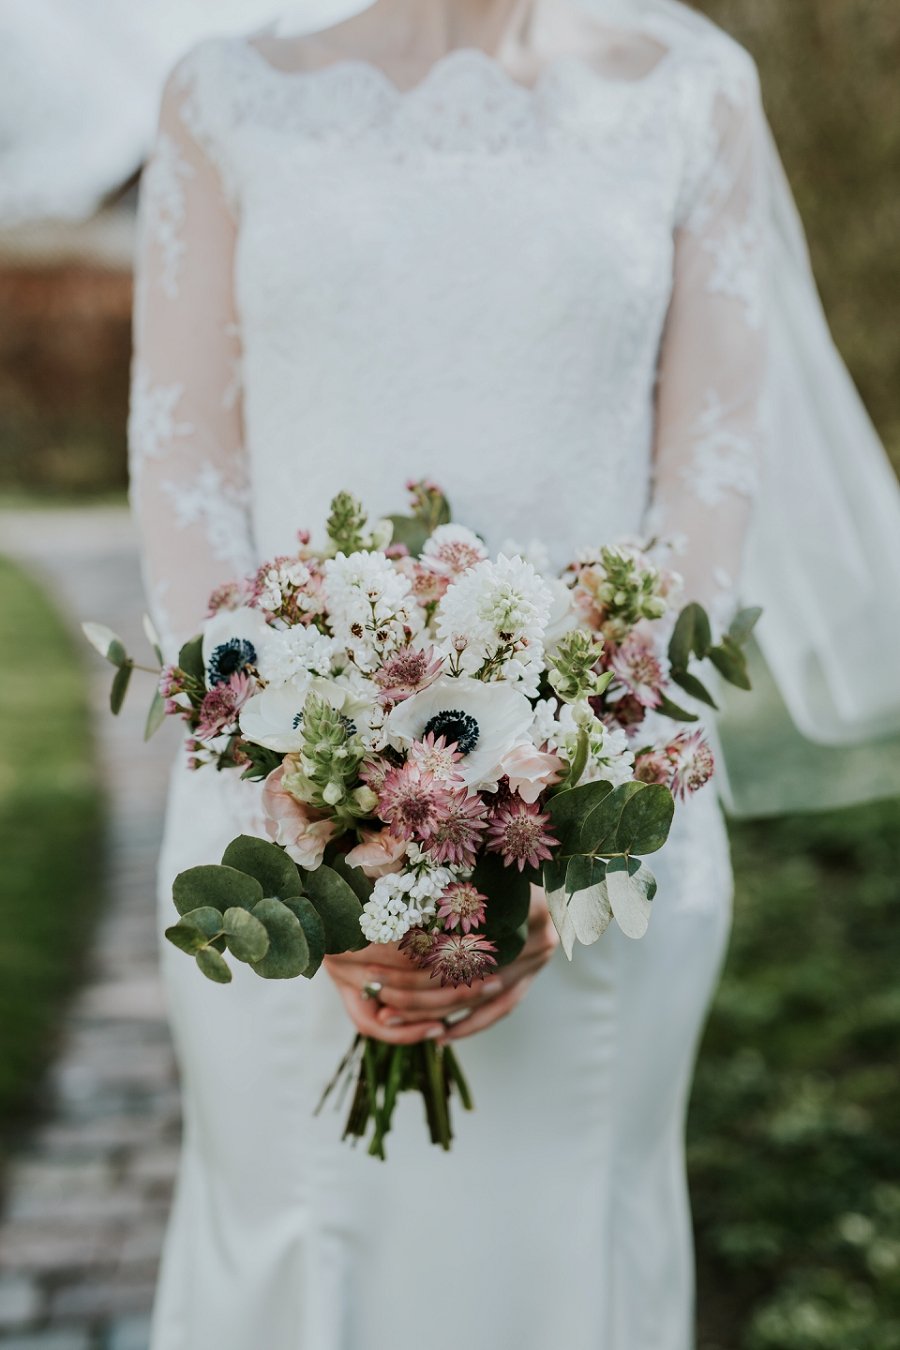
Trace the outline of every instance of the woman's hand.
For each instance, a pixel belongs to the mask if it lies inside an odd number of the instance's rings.
[[[352,1021],[363,1034],[396,1044],[411,1044],[427,1039],[455,1040],[481,1031],[509,1013],[520,1001],[542,967],[548,962],[559,941],[541,889],[533,886],[527,943],[515,961],[470,986],[442,987],[425,971],[416,969],[395,944],[375,944],[360,952],[327,957],[325,963],[340,993]],[[380,983],[379,1002],[362,997],[365,984]]]

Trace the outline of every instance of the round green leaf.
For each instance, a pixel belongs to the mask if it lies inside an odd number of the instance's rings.
[[[471,879],[478,890],[487,897],[486,920],[482,934],[492,940],[514,931],[527,922],[531,899],[530,883],[526,876],[515,868],[509,868],[504,865],[501,856],[495,853],[481,854]]]
[[[158,688],[152,700],[146,719],[144,733],[144,740],[149,741],[165,720],[166,715],[165,708],[165,701]]]
[[[133,664],[124,657],[123,663],[119,664],[112,683],[109,700],[111,712],[115,715],[119,713],[123,704],[131,678],[133,670]]]
[[[303,888],[298,867],[283,850],[273,843],[254,836],[241,835],[229,843],[222,857],[222,863],[255,878],[259,883],[265,896],[284,898],[301,895]]]
[[[306,891],[324,925],[327,954],[333,954],[348,951],[360,950],[367,945],[359,924],[362,907],[351,886],[332,868],[322,865],[318,869],[305,874]]]
[[[648,927],[652,900],[656,890],[656,881],[649,869],[637,858],[614,858],[607,864],[607,885],[611,908],[618,924],[625,936],[635,939],[643,937]]]
[[[263,888],[255,878],[228,866],[209,864],[194,867],[178,874],[173,885],[173,902],[182,915],[199,906],[213,906],[220,911],[237,906],[250,911],[264,896]]]
[[[310,961],[310,954],[303,927],[296,915],[279,900],[274,898],[265,898],[254,907],[253,916],[265,927],[269,940],[268,951],[262,959],[251,964],[257,974],[266,979],[291,979],[303,974]]]
[[[235,907],[227,910],[224,915],[223,926],[228,948],[237,959],[247,963],[260,962],[265,956],[269,948],[269,937],[266,928],[253,914],[242,908]]]
[[[591,945],[601,937],[611,922],[612,912],[606,882],[606,864],[603,860],[584,857],[575,857],[570,860],[567,868],[565,885],[568,913],[574,938],[584,945]]]
[[[312,978],[318,970],[325,955],[325,929],[321,917],[309,899],[305,896],[287,898],[282,902],[299,920],[304,931],[310,956],[309,963],[302,973],[307,978]]]
[[[336,854],[330,861],[328,865],[345,880],[354,892],[361,904],[365,904],[369,899],[374,887],[374,880],[366,876],[361,868],[348,865],[345,854]]]
[[[577,852],[599,854],[619,851],[617,840],[619,823],[626,804],[631,798],[641,792],[646,785],[638,782],[630,781],[615,788],[586,816],[582,825]]]
[[[221,984],[229,984],[232,980],[232,974],[223,957],[211,947],[207,947],[196,953],[195,960],[202,973],[211,981]]]
[[[188,911],[177,923],[166,930],[165,935],[173,944],[189,954],[194,954],[218,936],[222,928],[223,916],[216,908],[204,906]]]
[[[624,804],[616,834],[616,851],[641,855],[653,853],[663,847],[668,837],[674,813],[674,799],[669,789],[662,785],[645,785]]]
[[[178,660],[178,668],[202,684],[206,684],[206,674],[202,651],[202,636],[197,636],[183,645],[180,650]]]
[[[560,842],[562,853],[567,854],[582,851],[580,842],[585,821],[613,790],[610,783],[603,781],[584,784],[557,794],[550,799],[547,807],[553,823],[553,830]]]
[[[549,911],[560,938],[562,946],[567,958],[571,961],[576,938],[573,922],[569,911],[566,887],[567,864],[565,860],[555,859],[544,863],[543,870],[544,887]]]

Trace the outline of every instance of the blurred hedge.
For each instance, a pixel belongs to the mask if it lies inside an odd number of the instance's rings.
[[[809,234],[815,268],[837,340],[881,432],[900,467],[900,326],[889,298],[900,296],[900,17],[898,0],[706,0],[698,6],[750,48],[760,67],[766,104]],[[14,486],[73,494],[122,488],[125,477],[124,414],[127,394],[129,278],[66,268],[31,274],[5,272],[0,262],[0,488]]]

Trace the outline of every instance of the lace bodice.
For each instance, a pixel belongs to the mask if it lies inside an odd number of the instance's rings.
[[[542,538],[560,565],[577,550],[648,526],[684,536],[683,570],[691,595],[713,604],[737,575],[760,443],[765,322],[761,214],[765,210],[757,78],[750,57],[723,36],[666,54],[640,79],[612,79],[578,57],[557,60],[530,89],[517,85],[492,58],[470,49],[450,53],[413,90],[401,91],[377,68],[355,60],[300,74],[278,71],[246,40],[207,41],[186,58],[168,81],[156,150],[144,176],[131,425],[133,501],[142,527],[151,607],[169,646],[197,628],[213,585],[292,545],[298,526],[321,526],[332,493],[347,486],[379,512],[400,509],[404,479],[427,476],[441,481],[459,518],[497,544]]]

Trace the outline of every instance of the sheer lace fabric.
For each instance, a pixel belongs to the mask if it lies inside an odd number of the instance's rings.
[[[397,509],[403,478],[424,473],[444,481],[458,513],[492,540],[542,535],[560,564],[576,549],[646,527],[681,536],[689,593],[725,612],[738,571],[760,450],[765,305],[758,88],[750,58],[728,42],[665,55],[643,79],[610,79],[579,58],[561,58],[526,90],[481,52],[452,52],[414,90],[400,91],[376,68],[355,60],[300,74],[278,71],[244,41],[215,41],[197,48],[171,77],[156,146],[144,180],[130,442],[134,506],[143,532],[149,601],[169,649],[198,627],[211,587],[291,544],[297,526],[320,523],[330,493],[348,484],[381,510]]]

